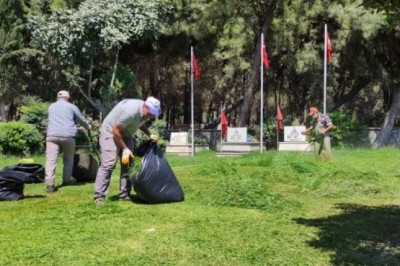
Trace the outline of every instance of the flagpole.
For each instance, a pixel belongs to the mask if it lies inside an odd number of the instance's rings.
[[[222,117],[222,101],[220,101],[220,120],[221,134],[220,138],[221,146],[220,152],[222,153],[223,145],[223,132]]]
[[[323,113],[326,114],[327,108],[326,104],[327,92],[327,53],[327,32],[327,24],[325,24],[324,29],[324,68],[323,87]]]
[[[279,122],[278,118],[279,120],[278,113],[278,103],[276,100],[276,118],[277,122],[276,129],[276,136],[277,150],[279,150]]]
[[[191,150],[191,154],[193,157],[195,152],[194,139],[194,91],[193,72],[194,72],[193,65],[193,46],[191,46],[191,73],[190,77],[191,81],[191,144],[192,148]]]
[[[261,61],[260,68],[260,87],[261,85],[260,92],[260,151],[262,154],[263,150],[263,100],[264,96],[263,87],[263,51],[264,39],[264,35],[265,34],[261,33],[261,37],[260,54],[260,63]]]

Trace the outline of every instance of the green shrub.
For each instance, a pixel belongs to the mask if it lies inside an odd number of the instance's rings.
[[[88,134],[83,130],[79,129],[75,137],[75,141],[76,145],[91,145],[91,143]]]
[[[332,133],[333,140],[332,143],[333,146],[344,148],[345,146],[350,147],[355,147],[361,145],[361,136],[362,132],[361,130],[363,127],[357,119],[353,119],[350,113],[344,111],[340,109],[329,115],[331,119],[334,126]]]
[[[122,64],[118,64],[117,69],[115,75],[115,79],[112,88],[110,88],[110,83],[115,70],[111,69],[100,77],[99,83],[100,87],[100,94],[103,102],[106,107],[107,111],[110,111],[115,104],[120,100],[126,98],[140,98],[140,94],[136,87],[136,78],[134,74],[130,68]]]
[[[166,147],[168,142],[166,140],[162,139],[166,126],[166,120],[156,119],[149,127],[150,132],[159,136],[159,139],[157,143],[159,149],[163,151],[163,153],[166,149]],[[135,147],[138,147],[150,139],[140,130],[138,130],[134,138]]]
[[[277,142],[276,137],[277,132],[276,127],[277,123],[275,119],[268,119],[263,125],[263,142],[265,142],[267,149],[276,148],[277,145],[276,140]]]
[[[21,155],[27,155],[41,151],[44,145],[44,137],[34,125],[21,122],[10,122],[6,123],[0,123],[0,148],[2,152],[6,154]]]
[[[22,105],[17,110],[22,114],[20,120],[21,122],[35,125],[40,131],[44,133],[45,126],[47,122],[48,110],[50,103],[46,102],[42,102],[41,99],[35,96],[27,96],[22,99]]]

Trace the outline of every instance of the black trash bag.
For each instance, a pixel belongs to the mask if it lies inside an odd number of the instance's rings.
[[[39,164],[16,164],[18,165],[9,166],[0,171],[0,200],[18,200],[23,198],[24,184],[28,183],[40,183],[44,182],[45,176],[45,172],[43,166]]]
[[[11,200],[19,200],[24,198],[24,192],[20,193],[12,190],[12,189],[5,187],[0,187],[0,201]],[[22,191],[24,190],[23,185],[25,184],[20,184],[18,185],[22,185]]]
[[[153,204],[158,203],[179,202],[184,200],[184,193],[176,177],[168,163],[164,157],[162,152],[157,148],[157,143],[149,141],[135,150],[135,155],[142,157],[141,171],[132,177],[133,188],[136,193],[138,198],[144,202]]]
[[[23,178],[27,179],[23,182],[26,183],[43,183],[45,180],[45,170],[44,166],[40,164],[30,163],[21,163],[19,164],[5,167],[2,171],[7,171],[4,173],[8,173],[5,176],[9,175],[14,176],[18,176],[15,178]],[[7,172],[10,171],[12,172]]]
[[[97,173],[99,167],[99,163],[97,161],[92,155],[88,154],[75,154],[74,157],[73,171],[72,175],[77,181],[84,182],[91,182],[95,181]]]
[[[23,193],[24,187],[24,182],[21,182],[25,179],[24,178],[20,179],[21,178],[9,177],[5,177],[0,173],[0,201],[3,200],[18,200],[23,198],[24,197]]]
[[[24,184],[22,183],[13,183],[9,182],[5,184],[1,184],[1,181],[0,183],[0,201],[4,201],[6,200],[10,201],[15,200],[19,200],[23,198],[24,197],[23,192],[24,188]]]

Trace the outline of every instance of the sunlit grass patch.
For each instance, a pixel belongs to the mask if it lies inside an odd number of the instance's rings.
[[[372,261],[379,266],[398,261],[399,250],[396,244],[397,231],[396,226],[400,194],[399,169],[400,153],[394,149],[383,150],[334,150],[334,163],[317,162],[312,153],[270,151],[235,157],[217,157],[214,151],[201,152],[194,157],[188,156],[165,155],[185,194],[185,200],[179,203],[154,205],[135,202],[118,202],[117,197],[119,186],[119,165],[114,172],[105,206],[99,207],[93,204],[94,183],[86,183],[61,188],[54,194],[46,194],[44,184],[26,184],[25,189],[26,199],[15,202],[0,202],[0,265],[230,265],[351,265],[355,263],[365,265]],[[20,158],[4,157],[0,164],[4,166],[16,163]],[[57,183],[61,182],[61,160],[57,168]],[[44,156],[36,156],[35,162],[44,163]],[[372,208],[363,205],[377,205]]]

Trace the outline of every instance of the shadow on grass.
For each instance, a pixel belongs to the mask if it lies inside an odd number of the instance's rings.
[[[400,265],[400,207],[393,205],[375,207],[369,206],[349,204],[338,204],[337,208],[343,210],[342,214],[316,219],[306,219],[300,218],[294,219],[297,223],[319,229],[318,238],[309,241],[310,246],[327,251],[331,251],[336,252],[332,255],[331,262],[334,265]]]
[[[61,189],[67,187],[72,187],[81,186],[85,185],[89,183],[94,183],[92,182],[87,181],[89,182],[78,181],[80,182],[65,184],[59,184],[54,187],[58,190],[59,189]]]
[[[123,200],[128,202],[129,202],[129,201],[136,204],[147,204],[147,203],[141,200],[136,196],[134,195],[130,195],[130,200]],[[110,196],[109,199],[111,201],[120,201],[119,196],[117,195],[112,195],[114,196]]]
[[[22,198],[23,199],[31,199],[40,198],[44,198],[47,196],[43,195],[27,195]]]
[[[179,202],[169,202],[151,203],[147,202],[141,199],[136,195],[130,195],[130,199],[128,200],[122,200],[125,202],[130,202],[134,204],[149,205],[170,204],[177,203]],[[111,201],[120,201],[118,195],[112,195],[114,196],[110,196],[109,199]]]

